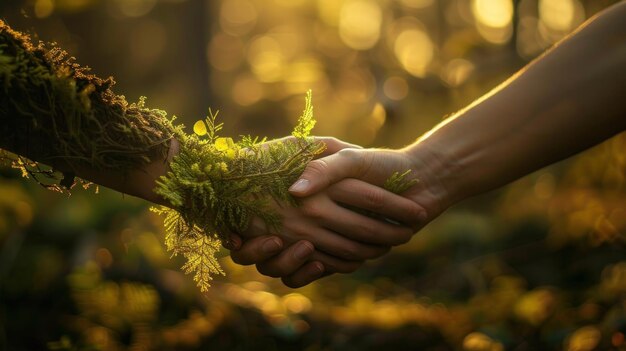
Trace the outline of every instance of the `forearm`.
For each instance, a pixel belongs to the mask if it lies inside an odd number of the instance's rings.
[[[28,37],[11,29],[0,20],[0,148],[40,163],[48,165],[68,175],[75,175],[105,186],[158,203],[164,203],[153,191],[156,179],[166,173],[168,161],[176,151],[177,143],[172,140],[177,131],[163,111],[145,108],[143,101],[135,104],[128,104],[124,97],[114,94],[110,87],[114,84],[112,79],[104,80],[89,74],[58,48],[32,45]]]
[[[107,171],[101,171],[91,168],[82,168],[75,171],[78,177],[125,194],[132,195],[159,205],[170,206],[168,202],[154,191],[157,186],[156,182],[161,176],[165,176],[169,169],[169,164],[174,156],[179,152],[180,145],[176,139],[172,138],[167,156],[154,159],[150,163],[123,172],[111,170]]]
[[[626,86],[626,3],[620,3],[589,22],[575,33],[490,93],[442,123],[406,150],[417,159],[426,160],[449,193],[449,202],[453,203],[467,197],[491,190],[549,164],[573,155],[626,129],[626,99],[624,95]]]

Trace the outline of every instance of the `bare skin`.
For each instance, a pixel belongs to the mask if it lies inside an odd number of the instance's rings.
[[[346,179],[357,179],[381,186],[391,172],[409,168],[420,183],[402,194],[426,210],[405,223],[417,229],[435,218],[452,205],[468,198],[497,188],[543,167],[573,155],[626,130],[626,2],[621,2],[589,20],[567,38],[487,94],[441,123],[409,146],[398,150],[362,149],[348,148],[310,163],[299,180],[289,189],[295,197],[308,197]],[[313,277],[302,273],[298,282],[313,281]],[[368,243],[368,238],[347,235],[349,238]],[[252,250],[254,243],[244,245],[245,250]],[[356,192],[350,195],[356,198],[362,195]],[[264,256],[266,265],[273,261]]]
[[[326,190],[300,200],[300,206],[296,208],[277,204],[276,209],[283,218],[282,229],[272,234],[262,221],[254,219],[247,232],[232,236],[232,242],[224,244],[234,251],[242,246],[241,237],[249,238],[245,246],[233,255],[235,262],[243,264],[256,264],[259,271],[266,275],[283,278],[286,284],[293,287],[307,284],[312,277],[319,278],[324,274],[337,273],[348,273],[357,269],[365,260],[379,257],[388,252],[392,245],[409,240],[414,231],[408,226],[393,224],[384,220],[374,219],[342,207],[340,203],[376,213],[397,223],[408,221],[418,212],[423,210],[416,204],[402,197],[365,182],[351,179],[339,182]],[[155,160],[141,168],[124,172],[109,170],[103,171],[86,167],[72,170],[77,176],[103,186],[162,205],[167,206],[167,202],[154,192],[157,179],[168,172],[169,163],[179,151],[179,143],[175,139],[170,141],[170,150],[166,158]],[[317,138],[328,146],[328,154],[354,145],[341,142],[333,138]],[[394,203],[391,207],[384,209],[379,208],[379,200]],[[367,243],[350,239],[351,236],[373,238]],[[59,170],[69,170],[64,164],[52,164]],[[364,197],[355,198],[349,195],[355,192],[363,193]],[[13,151],[10,146],[2,145],[7,151]],[[271,261],[265,262],[264,257],[274,257]]]

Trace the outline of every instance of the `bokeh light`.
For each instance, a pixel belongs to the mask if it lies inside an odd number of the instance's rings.
[[[382,21],[382,11],[377,1],[369,0],[346,0],[341,9],[339,21],[339,30],[340,36],[344,43],[351,48],[358,50],[365,50],[371,48],[379,41]]]
[[[472,11],[476,19],[476,26],[480,34],[488,41],[497,44],[501,44],[506,42],[510,39],[512,32],[513,4],[512,0],[472,0]]]
[[[411,240],[353,274],[333,275],[301,289],[288,289],[279,280],[260,275],[254,268],[235,264],[224,250],[220,261],[228,276],[216,280],[207,295],[200,294],[191,277],[180,272],[181,261],[164,251],[161,221],[148,211],[148,203],[104,189],[75,190],[70,198],[44,191],[8,167],[0,170],[0,349],[190,350],[194,349],[323,350],[433,349],[450,350],[619,350],[626,347],[625,327],[626,261],[622,252],[626,241],[626,136],[620,135],[582,154],[538,172],[485,196],[456,205]],[[199,136],[207,135],[206,108],[219,109],[225,136],[256,135],[278,138],[288,134],[302,110],[303,93],[313,88],[317,135],[329,135],[364,146],[400,148],[502,82],[601,9],[617,1],[569,0],[275,0],[17,0],[0,2],[0,9],[14,27],[30,30],[58,43],[100,75],[116,77],[115,90],[133,101],[148,95],[148,106],[165,109]]]
[[[224,31],[225,32],[232,35],[242,35],[248,33],[255,25],[257,18],[257,11],[253,3],[247,0],[227,0],[222,2],[221,6],[220,17],[219,17],[221,26]]]
[[[395,54],[398,60],[404,69],[413,76],[422,78],[426,76],[429,65],[433,59],[435,54],[435,48],[428,34],[418,26],[413,27],[415,28],[406,29],[399,33],[395,40],[394,47]]]
[[[409,89],[407,81],[402,77],[397,76],[393,76],[388,78],[384,81],[383,90],[387,97],[393,100],[401,100],[405,98],[409,93]]]

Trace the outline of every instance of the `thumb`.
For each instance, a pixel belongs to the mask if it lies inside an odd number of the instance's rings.
[[[299,197],[304,197],[316,193],[341,180],[347,178],[359,178],[362,172],[364,160],[362,151],[358,149],[345,148],[336,153],[310,162],[305,169],[297,181],[289,188],[289,192],[293,195]]]
[[[323,157],[331,155],[336,153],[343,149],[350,148],[358,149],[362,149],[362,147],[358,145],[349,143],[333,137],[315,137],[315,141],[322,142],[326,146],[325,150],[317,157]]]

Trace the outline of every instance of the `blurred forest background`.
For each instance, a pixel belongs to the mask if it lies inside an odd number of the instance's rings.
[[[350,275],[333,276],[296,291],[285,287],[278,281],[261,276],[253,268],[237,266],[223,253],[227,276],[217,280],[206,295],[200,294],[191,278],[180,273],[181,262],[164,251],[161,221],[146,210],[150,204],[105,189],[76,191],[70,197],[46,191],[8,167],[0,170],[0,350],[378,350],[384,347],[400,350],[626,350],[626,136],[620,135],[576,157],[540,171],[502,189],[454,207],[414,237],[412,241]],[[19,30],[37,33],[42,41],[55,41],[99,75],[117,77],[116,91],[134,102],[147,95],[149,106],[163,108],[189,126],[205,116],[208,107],[221,110],[226,135],[252,134],[279,137],[288,134],[301,110],[305,90],[313,88],[318,135],[332,135],[363,146],[398,147],[408,144],[443,118],[483,94],[615,0],[22,0],[1,0],[0,17]]]

